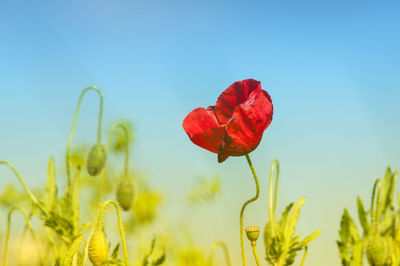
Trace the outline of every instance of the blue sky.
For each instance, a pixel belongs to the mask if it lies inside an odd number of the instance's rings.
[[[280,158],[282,169],[281,206],[304,195],[308,198],[299,229],[307,233],[319,227],[324,232],[310,251],[309,265],[338,265],[335,242],[340,216],[345,205],[353,212],[357,193],[367,200],[375,177],[382,175],[387,165],[400,169],[400,151],[399,128],[400,70],[399,3],[395,1],[43,1],[0,1],[0,108],[2,127],[0,134],[0,157],[14,162],[32,186],[42,182],[48,157],[53,154],[61,165],[75,106],[80,92],[86,86],[95,85],[102,89],[105,98],[104,125],[108,128],[116,118],[122,116],[132,120],[137,130],[137,142],[132,155],[136,167],[150,173],[153,184],[169,192],[168,204],[178,203],[197,176],[220,174],[224,185],[223,204],[214,206],[209,211],[223,213],[226,218],[216,223],[222,225],[230,224],[220,238],[232,240],[232,251],[238,251],[236,222],[240,204],[253,194],[254,190],[244,158],[231,158],[219,165],[214,155],[191,144],[181,126],[183,118],[194,108],[214,104],[219,94],[234,81],[250,78],[260,80],[264,89],[270,93],[274,104],[274,118],[259,147],[252,155],[256,168],[264,178],[273,158]],[[94,141],[96,130],[97,99],[94,94],[85,98],[77,130],[76,143]],[[266,200],[264,194],[257,206],[249,208],[248,215],[261,225],[265,222],[266,212],[260,212]],[[208,244],[214,239],[205,237],[203,243]],[[1,180],[0,185],[10,181],[11,177]]]

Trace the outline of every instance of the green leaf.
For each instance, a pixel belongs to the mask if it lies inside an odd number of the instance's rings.
[[[156,259],[156,260],[152,262],[152,265],[155,266],[160,265],[164,263],[166,259],[166,255],[165,250],[164,250],[161,256]]]
[[[112,259],[116,259],[118,257],[118,253],[120,245],[119,243],[118,243],[113,250],[111,256]]]
[[[396,223],[396,213],[393,211],[390,212],[385,214],[383,221],[379,224],[379,230],[382,235],[387,235],[394,236],[396,228],[395,229]]]
[[[350,216],[347,210],[348,209],[344,209],[340,225],[339,235],[340,239],[337,243],[339,251],[339,255],[341,259],[342,265],[351,265],[351,249],[352,245],[360,239],[357,228],[353,220]]]
[[[395,173],[392,174],[390,167],[388,167],[385,173],[382,184],[381,190],[381,194],[379,202],[380,210],[380,215],[385,213],[388,208],[392,208],[393,210],[394,204],[394,197],[395,185],[397,177],[397,174]]]
[[[56,178],[55,168],[54,157],[50,157],[49,162],[48,160],[47,180],[45,187],[45,207],[48,212],[52,211],[55,207],[57,199],[57,195]]]
[[[395,239],[398,241],[396,242],[400,242],[400,219],[398,219],[397,226],[395,234]],[[400,209],[400,193],[398,192],[397,191],[397,196],[398,206]]]
[[[363,233],[365,237],[367,235],[369,234],[371,229],[367,219],[367,214],[364,208],[364,206],[360,197],[358,195],[357,199],[357,203],[358,213],[359,220],[363,229]]]
[[[304,205],[306,201],[305,197],[302,198],[301,197],[295,205],[294,205],[292,210],[289,214],[287,218],[287,221],[284,228],[284,238],[286,243],[288,243],[294,234],[295,232],[295,227],[297,223],[299,216],[300,212],[300,208]]]
[[[301,241],[300,240],[299,246],[302,248],[308,246],[314,239],[318,237],[321,232],[321,230],[317,230],[313,232],[313,233],[306,237]]]
[[[362,266],[363,264],[363,251],[364,245],[363,241],[358,241],[352,245],[352,266]]]
[[[288,204],[281,216],[281,219],[279,223],[280,227],[283,229],[285,228],[288,215],[294,204],[294,202],[292,202]]]
[[[154,250],[155,246],[155,242],[156,240],[157,239],[153,238],[151,243],[150,250],[145,256],[143,259],[142,264],[143,266],[147,266],[149,263],[149,258],[152,254]]]

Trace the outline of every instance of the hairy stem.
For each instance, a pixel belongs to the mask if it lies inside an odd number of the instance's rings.
[[[245,254],[244,249],[244,245],[243,226],[243,216],[245,209],[246,208],[248,204],[257,200],[259,196],[260,192],[259,182],[255,171],[249,156],[247,153],[246,158],[253,175],[256,186],[256,195],[252,198],[246,201],[243,205],[241,209],[240,216],[240,232],[241,250],[242,260],[243,266],[247,265],[246,264]]]
[[[381,180],[377,179],[374,184],[373,189],[371,200],[371,208],[370,212],[371,216],[371,223],[373,230],[375,230],[374,233],[377,233],[375,229],[376,229],[377,228],[376,223],[377,223],[376,219],[375,208],[374,206],[375,202],[375,198],[376,190],[379,183],[380,185],[380,181]]]
[[[125,235],[124,235],[122,222],[120,212],[118,205],[115,201],[111,200],[108,200],[103,204],[101,209],[100,212],[98,221],[97,230],[99,231],[101,230],[103,214],[106,207],[110,204],[114,206],[115,207],[118,219],[120,233],[123,247],[124,252],[125,262],[127,266],[129,265],[128,258],[127,248],[126,243]]]
[[[224,253],[226,264],[227,266],[231,266],[231,262],[228,248],[226,244],[222,241],[217,241],[215,242],[214,242],[211,248],[209,260],[209,266],[211,266],[213,265],[214,257],[215,252],[218,247],[221,247]]]
[[[379,234],[379,230],[378,229],[379,225],[380,207],[379,201],[380,203],[381,186],[380,180],[378,180],[377,191],[376,203],[375,220],[375,230],[376,234]]]
[[[273,216],[275,219],[277,203],[278,187],[279,180],[280,168],[279,161],[276,159],[274,159],[271,166],[270,175],[270,179],[272,178],[275,167],[276,169],[276,173],[275,186],[274,193],[273,210]]]
[[[269,213],[269,217],[271,229],[271,236],[273,237],[275,234],[274,229],[275,231],[275,217],[276,213],[277,197],[278,189],[279,173],[279,169],[280,169],[278,160],[275,159],[271,164],[269,182],[269,191],[268,195],[269,195],[268,201]],[[276,167],[276,172],[275,189],[273,194],[273,183],[274,171]]]
[[[71,186],[72,181],[71,179],[70,158],[70,146],[74,135],[79,113],[81,103],[86,92],[90,90],[93,90],[97,92],[99,96],[100,100],[100,104],[98,120],[97,142],[100,143],[101,141],[101,129],[102,125],[103,103],[103,96],[101,92],[97,87],[91,86],[86,88],[82,91],[82,92],[79,98],[77,106],[75,112],[71,131],[69,136],[66,153],[66,162],[67,172],[68,182],[68,186]]]

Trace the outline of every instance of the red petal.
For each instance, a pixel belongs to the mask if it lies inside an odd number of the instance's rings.
[[[215,109],[215,113],[220,124],[226,124],[230,119],[233,113],[235,108],[246,101],[251,93],[256,90],[261,90],[261,86],[260,82],[253,79],[247,79],[240,81],[236,82],[229,86],[219,97],[216,104]]]
[[[186,117],[183,122],[183,127],[186,132],[193,143],[201,147],[214,153],[218,152],[223,136],[225,132],[225,128],[220,126],[216,118],[212,107],[209,107],[207,111],[205,108],[198,108],[189,113]]]
[[[255,149],[260,143],[264,130],[268,127],[272,120],[273,110],[273,106],[270,98],[267,92],[262,90],[258,91],[253,91],[246,102],[238,106],[234,111],[232,117],[226,126],[226,132],[222,141],[218,155],[219,162],[223,161],[230,156],[241,156],[249,153]]]

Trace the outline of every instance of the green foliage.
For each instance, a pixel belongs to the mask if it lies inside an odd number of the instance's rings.
[[[377,179],[375,183],[371,199],[371,209],[367,212],[360,197],[357,197],[357,204],[358,216],[362,231],[362,235],[360,234],[354,221],[347,210],[345,209],[342,216],[339,233],[339,239],[337,242],[342,265],[347,266],[359,266],[363,265],[364,253],[368,261],[371,266],[400,265],[399,238],[398,232],[400,232],[399,225],[399,216],[400,212],[395,210],[394,198],[396,181],[398,173],[392,172],[390,168],[386,169],[383,179]]]
[[[305,203],[305,198],[301,198],[296,204],[290,203],[283,212],[279,222],[274,222],[273,229],[271,221],[268,221],[264,229],[264,242],[266,251],[266,255],[265,259],[272,265],[292,265],[294,262],[298,252],[303,249],[304,249],[320,234],[320,230],[315,231],[310,235],[300,240],[301,235],[295,235],[295,227],[298,221],[300,209]]]
[[[209,180],[202,178],[198,180],[197,181],[195,185],[186,196],[190,204],[203,204],[210,203],[216,200],[217,197],[221,195],[221,182],[220,177],[216,176]]]
[[[298,252],[302,250],[306,250],[309,244],[321,233],[319,229],[301,240],[301,235],[295,235],[295,228],[299,218],[301,207],[305,204],[306,200],[304,197],[299,199],[296,203],[290,203],[285,209],[282,214],[279,222],[275,221],[276,204],[278,188],[279,172],[279,162],[275,159],[272,164],[270,173],[269,206],[269,219],[265,226],[264,230],[265,258],[270,264],[280,266],[292,265],[295,261]],[[276,173],[275,188],[274,195],[272,194],[273,174],[275,166],[277,170]],[[303,257],[303,262],[305,258]]]
[[[145,266],[155,266],[163,264],[165,262],[166,256],[165,250],[163,251],[161,255],[156,258],[151,259],[152,256],[155,248],[156,240],[154,237],[151,243],[150,251],[147,253],[143,259],[142,265]]]

